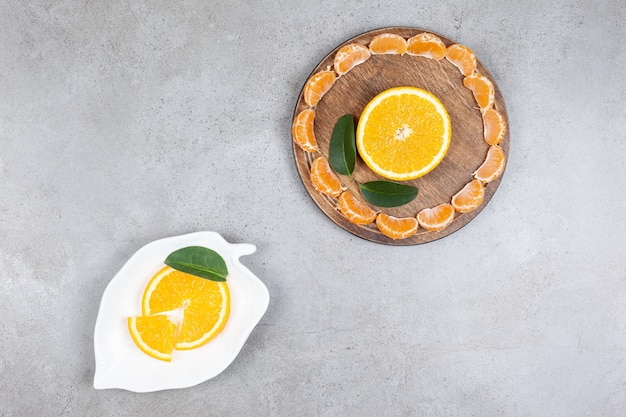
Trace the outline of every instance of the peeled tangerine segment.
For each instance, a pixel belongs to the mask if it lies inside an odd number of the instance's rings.
[[[303,93],[303,97],[306,104],[312,107],[316,106],[324,95],[328,92],[333,85],[336,79],[335,71],[321,71],[311,77],[305,85]]]
[[[405,39],[401,36],[396,34],[388,33],[384,33],[374,37],[370,43],[369,48],[372,54],[396,54],[403,55],[407,50],[407,43]]]
[[[490,108],[483,113],[484,137],[485,141],[491,145],[497,145],[503,140],[506,133],[506,122],[504,116],[494,108]]]
[[[453,44],[447,48],[446,57],[448,61],[455,65],[463,75],[467,76],[473,73],[476,69],[477,62],[476,57],[472,50],[467,47],[463,45],[457,44]]]
[[[471,90],[478,105],[483,113],[488,109],[492,107],[495,99],[495,90],[493,84],[488,78],[481,74],[475,73],[465,77],[463,83],[465,87]]]
[[[442,40],[437,36],[430,33],[424,32],[409,38],[407,46],[407,53],[410,55],[426,57],[431,59],[440,60],[445,57],[447,52],[446,47]]]
[[[344,191],[340,196],[338,200],[338,207],[340,211],[349,222],[362,225],[371,223],[376,219],[377,213],[366,204],[356,198],[348,191]]]
[[[462,213],[471,211],[479,207],[483,201],[485,192],[483,184],[478,180],[474,179],[467,184],[456,194],[452,198],[451,203],[455,210]]]
[[[305,109],[295,117],[292,127],[292,134],[294,142],[305,151],[310,153],[317,152],[318,148],[314,131],[314,121],[316,114],[315,110],[311,109]]]
[[[331,168],[327,158],[320,156],[313,161],[311,168],[311,183],[317,191],[330,196],[337,197],[342,193],[343,189],[339,178]]]
[[[497,145],[491,145],[488,151],[486,159],[473,175],[477,179],[484,183],[488,183],[496,179],[503,173],[506,163],[506,157],[502,148]]]
[[[357,65],[361,64],[370,58],[371,54],[369,49],[363,45],[354,43],[346,45],[340,48],[334,58],[334,70],[340,76],[345,74]]]
[[[455,212],[454,207],[450,204],[444,203],[435,207],[424,209],[417,214],[417,219],[420,226],[429,231],[440,231],[444,229],[454,220]]]
[[[376,224],[380,232],[391,239],[402,239],[407,238],[415,234],[418,228],[418,223],[416,217],[410,217],[400,218],[380,213],[376,219]]]

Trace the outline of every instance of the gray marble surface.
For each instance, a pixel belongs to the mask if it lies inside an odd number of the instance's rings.
[[[289,1],[2,1],[0,5],[0,287],[0,415],[5,416],[551,416],[626,416],[626,174],[626,116],[625,5],[620,1],[576,2],[446,0],[442,2]],[[370,243],[341,230],[316,207],[297,176],[291,145],[291,116],[300,90],[310,71],[333,47],[362,32],[386,26],[414,26],[437,32],[471,47],[493,75],[505,98],[510,119],[511,157],[501,186],[482,214],[459,232],[425,246],[393,247]],[[271,297],[269,309],[233,364],[216,378],[191,388],[146,394],[94,389],[93,331],[100,298],[110,279],[136,250],[152,240],[200,230],[216,230],[229,241],[256,243],[258,252],[241,260],[267,284]]]

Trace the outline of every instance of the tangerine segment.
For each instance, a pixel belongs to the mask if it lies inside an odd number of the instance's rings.
[[[409,38],[407,46],[407,53],[410,55],[426,57],[437,60],[441,60],[446,56],[447,50],[445,45],[439,37],[430,33],[424,32]]]
[[[482,112],[483,112],[492,107],[495,99],[495,90],[491,81],[486,77],[481,74],[474,73],[464,78],[463,85],[472,91],[474,97]]]
[[[314,131],[314,121],[316,114],[315,110],[311,109],[305,109],[295,117],[292,127],[292,135],[295,143],[305,151],[310,153],[317,152],[318,148]]]
[[[362,225],[371,223],[376,219],[377,213],[366,204],[362,202],[355,197],[348,191],[344,191],[340,196],[338,200],[338,207],[340,211],[349,222]]]
[[[314,160],[311,166],[311,183],[318,192],[334,197],[338,197],[342,193],[343,188],[339,178],[331,168],[327,158],[320,156]]]
[[[417,215],[417,220],[420,226],[429,231],[440,231],[444,229],[454,220],[455,212],[454,207],[450,204],[444,203],[434,207],[421,210]]]
[[[457,67],[463,75],[467,76],[473,73],[476,69],[477,62],[476,57],[472,50],[467,47],[463,45],[458,44],[454,44],[447,48],[446,57],[449,61]]]
[[[132,339],[139,349],[151,357],[171,363],[172,355],[176,340],[177,326],[165,315],[155,315],[153,316],[144,316],[128,317],[127,322],[128,328]]]
[[[321,71],[311,77],[305,85],[303,92],[303,97],[306,104],[312,107],[317,105],[326,92],[328,92],[333,85],[336,79],[335,71]]]
[[[502,148],[497,145],[491,145],[488,150],[486,159],[478,169],[473,174],[474,178],[484,183],[488,183],[499,177],[504,171],[506,163],[506,157]]]
[[[482,114],[484,129],[484,138],[487,143],[491,145],[497,145],[503,140],[506,133],[506,122],[504,116],[499,112],[493,108],[489,108]]]
[[[373,54],[396,54],[403,55],[407,50],[407,42],[402,36],[395,34],[388,33],[384,33],[376,36],[373,38],[369,45],[370,52]]]
[[[229,317],[230,309],[230,292],[226,282],[217,282],[191,275],[166,266],[151,279],[144,292],[142,300],[142,311],[144,316],[173,311],[183,311],[183,318],[175,349],[190,349],[201,346],[219,334],[223,329]]]
[[[380,232],[386,236],[394,240],[407,238],[415,234],[418,228],[418,223],[415,217],[400,218],[380,213],[376,218],[376,224]]]
[[[382,92],[369,102],[361,114],[356,133],[357,147],[360,155],[369,168],[383,177],[394,180],[408,180],[420,177],[431,171],[443,160],[450,145],[451,133],[451,124],[449,115],[439,99],[427,91],[414,87],[396,87]]]
[[[462,213],[471,211],[479,207],[483,201],[485,192],[483,184],[478,180],[474,179],[468,183],[456,194],[452,198],[451,203],[455,210]]]
[[[371,55],[370,50],[363,45],[354,43],[346,45],[339,49],[334,59],[334,71],[340,76],[345,74],[353,68],[369,59]]]

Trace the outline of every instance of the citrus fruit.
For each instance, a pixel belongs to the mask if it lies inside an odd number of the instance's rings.
[[[155,315],[151,316],[145,316],[129,317],[127,320],[128,328],[131,336],[136,345],[145,353],[154,358],[169,362],[172,360],[172,354],[176,340],[177,326],[170,319],[167,315]]]
[[[407,52],[409,55],[420,56],[438,60],[443,59],[446,55],[446,46],[440,38],[430,33],[424,32],[409,38],[407,45]]]
[[[432,94],[422,89],[414,87],[396,87],[381,92],[367,104],[360,117],[356,134],[357,147],[360,155],[369,168],[383,177],[394,180],[409,180],[423,176],[435,168],[443,159],[450,145],[451,133],[451,124],[449,115],[440,100]]]
[[[314,132],[314,121],[316,114],[315,110],[311,109],[305,109],[295,117],[292,127],[292,135],[295,143],[300,147],[307,152],[316,152],[318,148]]]
[[[374,37],[369,45],[370,52],[373,54],[396,54],[403,55],[407,50],[407,43],[405,39],[401,36],[396,34],[387,33],[383,33]]]
[[[484,138],[487,143],[491,145],[497,145],[503,140],[506,132],[506,122],[502,114],[493,108],[489,108],[482,114],[484,130]]]
[[[453,44],[447,48],[446,57],[449,61],[457,67],[463,75],[467,76],[471,74],[475,71],[477,63],[475,55],[472,50],[467,47],[463,45],[457,44]]]
[[[447,203],[443,203],[435,207],[421,210],[417,215],[417,219],[420,226],[429,231],[440,231],[446,228],[454,219],[455,211],[452,205]]]
[[[483,112],[492,107],[495,99],[495,91],[493,85],[489,79],[481,74],[474,73],[464,78],[463,85],[471,90],[477,103],[482,111]]]
[[[183,350],[196,348],[206,343],[222,331],[229,317],[230,309],[230,293],[227,283],[213,281],[182,272],[166,266],[151,279],[144,292],[142,300],[142,313],[144,317],[167,312],[182,311],[183,316],[178,337],[175,345],[175,349]]]
[[[481,205],[483,201],[485,192],[484,191],[484,187],[481,181],[474,179],[468,183],[456,194],[452,198],[451,203],[455,210],[462,213],[472,211]]]
[[[339,178],[331,168],[327,158],[320,156],[314,160],[311,166],[311,183],[317,191],[330,196],[337,197],[342,193],[343,189]]]
[[[369,59],[371,55],[370,50],[361,44],[353,43],[341,47],[336,54],[334,60],[334,70],[340,76],[345,74],[353,68]]]
[[[338,207],[340,211],[349,222],[356,224],[368,224],[373,222],[376,218],[377,212],[372,209],[366,204],[362,202],[355,197],[348,191],[344,191],[340,196],[338,200]]]
[[[333,85],[336,79],[335,71],[321,71],[311,77],[305,85],[303,92],[303,98],[306,104],[312,107],[317,105],[326,92],[328,92]]]
[[[496,179],[503,173],[506,162],[506,157],[502,148],[497,145],[491,145],[489,149],[485,160],[479,168],[473,174],[474,178],[484,183],[488,183]]]
[[[381,213],[376,218],[376,224],[380,232],[391,239],[400,239],[407,238],[415,234],[418,228],[418,223],[415,217],[410,217],[400,218]]]

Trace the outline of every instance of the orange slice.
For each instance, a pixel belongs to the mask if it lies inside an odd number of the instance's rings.
[[[446,228],[454,219],[455,211],[452,205],[447,203],[443,203],[435,207],[421,210],[417,215],[417,220],[420,226],[429,231],[440,231]]]
[[[410,217],[400,218],[380,213],[376,218],[376,224],[381,233],[394,240],[407,238],[415,234],[418,228],[418,223],[416,217]]]
[[[475,71],[477,63],[475,53],[474,55],[473,51],[465,46],[459,44],[455,44],[447,47],[446,57],[449,61],[457,67],[463,75],[467,76],[471,74]]]
[[[305,109],[295,117],[292,127],[292,134],[294,142],[305,151],[310,153],[317,152],[318,148],[314,131],[314,121],[316,114],[315,110],[311,109]]]
[[[503,140],[506,133],[506,122],[502,114],[493,108],[489,108],[482,114],[484,129],[484,138],[487,143],[491,145],[497,145]]]
[[[396,34],[386,33],[375,36],[369,44],[370,53],[374,54],[396,54],[403,55],[407,50],[407,44],[406,40],[402,37]]]
[[[338,207],[340,211],[349,222],[362,225],[371,223],[376,219],[377,213],[366,204],[362,202],[352,195],[349,191],[345,191],[340,196],[338,200]]]
[[[314,160],[311,166],[311,183],[317,191],[330,196],[337,197],[342,193],[343,188],[339,178],[331,168],[327,158],[320,156]]]
[[[506,163],[506,157],[502,148],[497,145],[492,145],[489,149],[485,160],[473,175],[477,179],[484,183],[488,183],[499,177],[504,171]]]
[[[407,52],[409,55],[420,56],[438,60],[443,59],[446,55],[447,50],[445,45],[439,37],[433,34],[424,32],[409,38],[407,45]]]
[[[382,92],[369,102],[361,114],[356,133],[357,147],[360,155],[369,168],[383,177],[394,180],[408,180],[420,177],[433,170],[443,159],[449,147],[452,129],[449,115],[439,99],[427,91],[414,87],[396,87]]]
[[[217,282],[187,274],[166,266],[151,279],[144,292],[142,300],[142,309],[143,317],[163,313],[168,313],[182,312],[183,317],[175,348],[181,350],[196,348],[210,341],[222,331],[229,317],[230,311],[230,292],[226,282]]]
[[[483,112],[492,107],[495,99],[495,90],[491,81],[486,77],[481,74],[474,73],[464,78],[463,85],[472,91],[474,97],[482,112]]]
[[[147,316],[129,317],[127,320],[128,328],[131,336],[136,345],[146,354],[154,358],[169,362],[171,361],[172,355],[176,340],[177,326],[165,315],[155,315],[153,316]]]
[[[483,201],[485,192],[484,187],[481,181],[474,179],[467,184],[456,194],[452,198],[451,203],[455,210],[462,213],[471,211],[479,207]]]
[[[305,85],[303,92],[303,97],[306,104],[312,107],[317,105],[326,92],[328,92],[333,85],[336,79],[335,71],[321,71],[311,77]]]
[[[334,69],[339,76],[344,75],[356,66],[364,62],[370,58],[371,54],[368,48],[360,44],[347,44],[339,49],[334,59]]]

